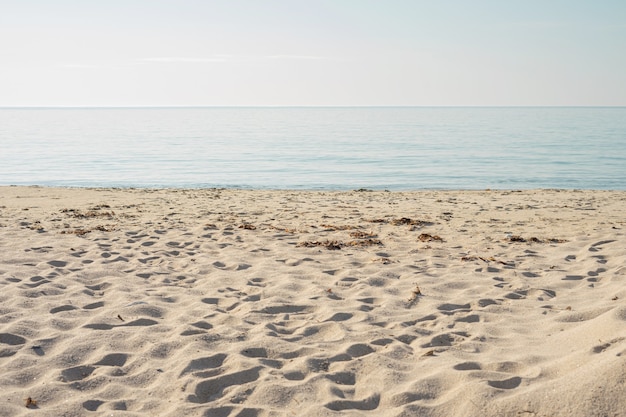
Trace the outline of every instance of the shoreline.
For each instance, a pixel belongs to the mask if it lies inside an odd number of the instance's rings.
[[[136,191],[217,191],[226,191],[293,192],[313,193],[320,192],[338,193],[361,192],[409,193],[436,192],[446,193],[461,192],[607,192],[626,193],[626,189],[592,188],[561,188],[557,187],[533,188],[429,188],[403,189],[375,188],[362,187],[354,188],[349,187],[345,188],[286,188],[229,186],[174,186],[170,187],[162,186],[94,186],[52,185],[30,184],[26,185],[18,184],[0,184],[0,190],[4,188],[33,188],[71,190],[102,191],[106,190],[119,191],[131,190]]]
[[[626,408],[626,285],[626,190],[469,190],[361,191],[232,189],[228,188],[178,189],[49,187],[0,185],[0,416],[59,415],[259,416],[410,416],[516,416],[520,413],[542,416],[616,415]]]

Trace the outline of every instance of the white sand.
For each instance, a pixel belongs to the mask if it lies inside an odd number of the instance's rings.
[[[312,192],[208,190],[95,190],[0,186],[0,416],[422,416],[626,416],[626,192],[593,191],[367,192]],[[37,403],[25,406],[26,397]]]

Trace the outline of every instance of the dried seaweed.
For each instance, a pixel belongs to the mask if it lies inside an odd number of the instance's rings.
[[[407,301],[408,304],[410,305],[417,301],[418,297],[422,295],[422,293],[420,288],[417,284],[414,289],[412,291],[410,296]]]
[[[375,233],[369,232],[355,231],[357,232],[353,232],[349,233],[350,237],[357,239],[361,239],[374,238],[378,236]]]
[[[361,240],[355,240],[345,243],[345,246],[353,246],[360,247],[371,246],[382,245],[382,242],[378,239],[365,239]]]
[[[91,232],[91,230],[87,229],[72,229],[70,230],[63,230],[59,233],[64,234],[73,234],[78,236],[82,236],[87,234]]]
[[[26,409],[27,408],[37,408],[37,401],[32,398],[30,396],[25,399],[24,400]]]
[[[563,243],[568,241],[564,239],[552,238],[545,238],[543,239],[535,237],[528,238],[528,239],[518,235],[510,235],[505,240],[509,242],[526,243]]]
[[[432,223],[420,220],[417,220],[405,217],[400,218],[391,220],[390,224],[397,226],[402,225],[421,226],[428,225],[432,224]]]
[[[110,225],[100,225],[90,228],[80,228],[65,230],[63,230],[59,233],[64,234],[73,234],[79,236],[83,236],[93,231],[97,231],[110,232],[115,230],[115,227]]]
[[[93,209],[87,211],[83,211],[78,209],[62,209],[61,212],[71,217],[84,219],[89,218],[93,218],[104,217],[111,218],[115,216],[115,211],[100,211],[100,207],[109,207],[107,206],[98,206]]]
[[[475,261],[480,260],[487,263],[492,262],[498,263],[507,266],[513,266],[513,264],[499,260],[498,260],[492,256],[490,257],[484,257],[471,255],[469,256],[465,256],[461,258],[461,261],[467,262],[468,261]]]
[[[377,219],[367,219],[364,221],[371,223],[388,223],[388,220],[379,218]]]
[[[390,264],[393,262],[393,261],[388,258],[384,257],[380,257],[382,258],[374,258],[373,257],[372,262],[376,263],[380,263],[385,265]]]
[[[443,239],[440,237],[436,235],[426,234],[428,233],[423,233],[418,236],[418,240],[422,242],[432,242],[434,241],[443,242]]]
[[[110,225],[98,225],[91,229],[93,231],[97,231],[110,232],[115,230],[115,227]]]
[[[287,233],[294,234],[299,232],[297,229],[280,227],[271,225],[270,224],[269,228],[275,230]],[[300,232],[303,233],[308,233],[306,232]]]
[[[321,224],[320,226],[326,230],[327,231],[350,230],[356,229],[358,228],[357,226],[343,225],[342,225]]]
[[[377,245],[382,245],[381,241],[377,239],[364,239],[362,240],[356,240],[345,242],[338,240],[311,241],[300,242],[295,246],[300,247],[324,247],[330,250],[338,250],[344,247],[361,247]]]
[[[323,241],[308,241],[300,242],[295,246],[300,247],[324,247],[330,250],[336,250],[340,249],[344,245],[343,242],[335,240],[327,240]]]

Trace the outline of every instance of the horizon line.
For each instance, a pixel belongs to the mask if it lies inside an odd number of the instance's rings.
[[[4,106],[0,105],[0,110],[17,109],[178,109],[241,108],[624,108],[626,105],[66,105],[42,105]]]

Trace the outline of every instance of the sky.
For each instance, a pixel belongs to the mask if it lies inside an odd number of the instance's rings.
[[[0,0],[0,106],[469,106],[626,106],[626,0],[195,0]]]

